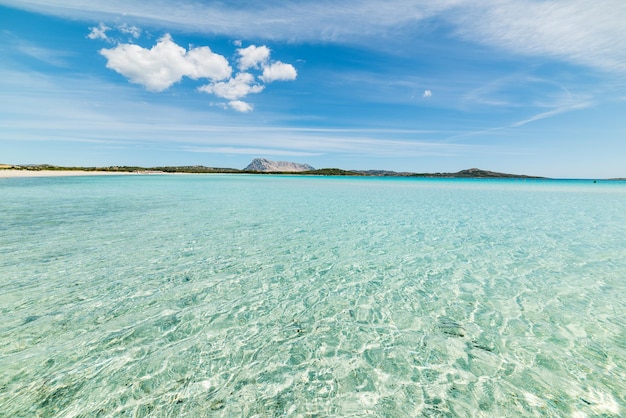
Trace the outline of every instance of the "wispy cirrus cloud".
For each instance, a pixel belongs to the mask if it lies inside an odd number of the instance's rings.
[[[0,0],[0,4],[45,13],[76,18],[104,20],[120,17],[170,30],[174,28],[244,38],[369,44],[375,38],[391,39],[390,33],[402,40],[402,32],[409,32],[437,20],[451,25],[452,35],[483,45],[487,45],[514,54],[548,57],[607,71],[626,73],[626,32],[623,28],[626,17],[626,2],[618,0],[486,0],[479,2],[472,0],[391,0],[384,2],[373,0],[355,0],[338,3],[327,0],[312,2],[269,1],[253,5],[243,1],[221,2],[200,2],[188,0],[176,2],[157,0],[148,3],[137,0],[114,0],[85,2],[78,0]]]
[[[9,31],[2,31],[3,39],[2,47],[0,47],[0,52],[4,52],[4,48],[9,48],[21,55],[26,56],[56,67],[70,67],[69,58],[73,57],[76,53],[76,52],[63,49],[56,49],[42,46],[27,40]]]
[[[0,86],[6,100],[0,103],[0,113],[9,116],[0,122],[0,142],[11,140],[26,142],[34,141],[66,143],[96,143],[104,145],[153,148],[165,144],[171,149],[193,152],[210,152],[217,154],[307,156],[337,155],[352,156],[401,157],[430,155],[445,156],[484,151],[482,146],[453,143],[441,143],[434,139],[445,133],[434,130],[295,127],[273,126],[261,121],[242,122],[238,117],[197,110],[179,109],[163,104],[132,100],[137,89],[112,83],[92,85],[89,80],[64,79],[33,73],[0,71]],[[75,89],[69,91],[65,87],[69,81],[75,84]],[[37,120],[37,126],[33,128],[32,120]]]
[[[460,8],[463,13],[453,13],[449,20],[455,24],[457,34],[475,42],[492,46],[511,53],[532,56],[548,56],[561,60],[614,72],[626,73],[626,50],[622,47],[626,42],[626,33],[623,29],[626,21],[626,3],[620,0],[557,0],[547,1],[527,0],[482,1],[474,6],[466,5]]]
[[[542,112],[534,115],[526,119],[519,121],[515,122],[507,127],[516,128],[537,121],[551,117],[561,114],[573,111],[588,108],[594,105],[594,103],[590,101],[583,101],[585,102],[576,103],[568,105],[557,107],[548,111]]]
[[[317,152],[307,152],[272,148],[270,147],[266,148],[234,147],[230,146],[212,147],[203,147],[189,146],[183,148],[187,150],[187,151],[197,153],[225,154],[244,155],[284,156],[301,157],[319,156],[321,154]]]
[[[513,122],[503,126],[498,126],[455,134],[448,138],[452,140],[458,140],[464,138],[474,137],[484,135],[489,135],[508,130],[519,128],[532,123],[567,113],[592,107],[597,104],[589,97],[576,97],[570,95],[556,99],[551,103],[535,103],[533,108],[540,108],[547,109],[534,114],[524,119]]]

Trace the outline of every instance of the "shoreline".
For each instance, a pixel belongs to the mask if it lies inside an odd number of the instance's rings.
[[[147,172],[122,172],[102,171],[70,170],[30,170],[8,169],[0,169],[0,178],[12,178],[35,177],[58,177],[81,176],[121,175],[152,174]]]
[[[123,170],[91,169],[67,169],[59,167],[59,169],[48,169],[8,168],[9,165],[0,164],[0,179],[7,178],[67,177],[80,176],[102,176],[155,175],[206,174],[242,174],[265,175],[284,175],[329,176],[350,176],[373,177],[381,178],[386,177],[409,178],[440,179],[467,179],[486,180],[505,179],[528,180],[550,180],[573,181],[587,180],[595,182],[602,181],[626,181],[626,178],[608,178],[604,179],[582,178],[552,178],[529,176],[522,175],[518,176],[509,174],[475,176],[458,174],[473,170],[467,170],[457,173],[444,173],[404,175],[400,173],[378,175],[365,171],[347,171],[336,169],[324,169],[307,172],[251,172],[223,169],[213,169],[216,171],[178,171],[162,170],[160,167],[156,169],[146,169],[139,167],[134,167],[127,171]],[[502,174],[500,173],[484,172],[491,174]]]

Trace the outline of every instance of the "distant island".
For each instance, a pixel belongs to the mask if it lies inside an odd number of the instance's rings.
[[[315,171],[314,167],[308,164],[290,162],[286,161],[274,161],[263,158],[256,158],[247,166],[242,171],[265,172],[298,172]]]
[[[414,177],[437,178],[504,178],[541,179],[545,177],[503,173],[473,168],[451,173],[442,172],[430,173],[399,172],[383,170],[347,170],[336,168],[328,168],[316,169],[308,164],[283,161],[274,161],[263,158],[256,158],[249,165],[242,169],[213,167],[208,167],[200,165],[186,166],[164,166],[150,167],[128,166],[90,167],[68,167],[44,164],[34,165],[20,165],[0,164],[0,170],[56,171],[76,171],[122,173],[143,173],[147,174],[168,173],[192,173],[199,174],[203,173],[282,174],[314,175],[323,176],[358,176],[381,177]]]

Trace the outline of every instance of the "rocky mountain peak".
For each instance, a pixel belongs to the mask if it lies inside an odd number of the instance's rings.
[[[255,158],[243,171],[271,172],[300,172],[305,171],[314,170],[314,168],[308,164],[297,163],[284,161],[274,161],[263,158]]]

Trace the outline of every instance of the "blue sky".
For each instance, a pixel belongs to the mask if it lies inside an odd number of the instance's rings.
[[[622,0],[475,0],[303,1],[232,1],[36,0],[0,0],[0,93],[0,163],[100,166],[117,165],[196,165],[243,168],[255,157],[310,163],[316,168],[375,169],[421,172],[449,172],[474,167],[498,171],[555,177],[609,178],[626,176],[626,3]]]

